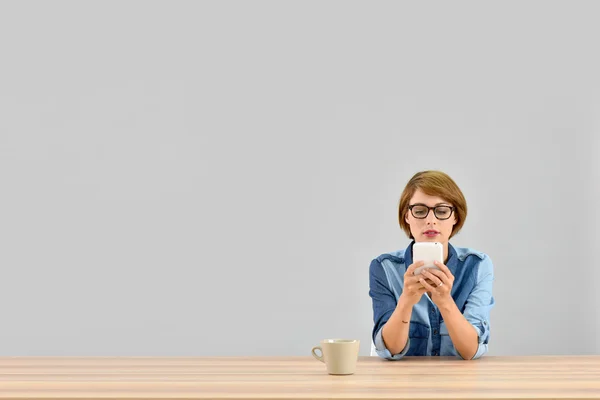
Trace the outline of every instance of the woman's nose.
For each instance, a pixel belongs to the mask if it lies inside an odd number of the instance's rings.
[[[434,223],[436,222],[436,218],[434,214],[434,210],[430,210],[430,211],[426,218],[426,223]]]

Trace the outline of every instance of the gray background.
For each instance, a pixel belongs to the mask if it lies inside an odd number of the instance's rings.
[[[367,283],[370,259],[409,244],[396,222],[396,206],[405,183],[419,169],[441,169],[454,177],[468,199],[469,213],[464,229],[451,243],[484,251],[493,258],[496,274],[490,355],[600,354],[600,273],[598,267],[600,112],[599,3],[578,1],[330,2],[166,2],[30,2],[0,2],[0,244],[1,355],[305,355],[323,337],[361,338],[361,354],[368,355],[372,315]]]

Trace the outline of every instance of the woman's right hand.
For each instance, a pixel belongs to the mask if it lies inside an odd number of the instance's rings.
[[[427,290],[419,281],[420,275],[414,275],[414,270],[420,266],[424,265],[425,261],[417,261],[409,266],[406,271],[404,275],[404,282],[403,289],[402,293],[400,297],[403,297],[408,305],[414,306],[415,304],[419,302],[422,296]]]

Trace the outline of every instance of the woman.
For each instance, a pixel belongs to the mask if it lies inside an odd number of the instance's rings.
[[[468,211],[465,199],[457,184],[445,173],[438,171],[423,171],[414,175],[407,184],[401,196],[398,212],[400,226],[412,241],[406,249],[384,254],[373,260],[370,266],[370,296],[372,300],[374,316],[373,341],[377,354],[385,359],[398,360],[405,356],[457,356],[463,359],[477,359],[487,352],[490,332],[489,313],[495,302],[492,295],[493,267],[491,260],[486,254],[469,248],[455,248],[448,241],[462,229]],[[416,242],[441,242],[444,249],[444,263],[435,262],[440,269],[427,268],[418,276],[412,272],[424,262],[412,262],[412,245]]]

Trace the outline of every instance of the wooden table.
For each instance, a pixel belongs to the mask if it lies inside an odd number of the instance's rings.
[[[365,399],[393,398],[414,399],[567,399],[600,398],[600,356],[493,357],[485,356],[477,361],[463,361],[452,358],[406,358],[400,361],[391,362],[374,357],[359,357],[356,374],[347,376],[331,376],[326,373],[325,365],[309,357],[187,358],[0,358],[0,399],[104,399],[109,398],[134,399],[262,399],[328,399],[332,398]]]

